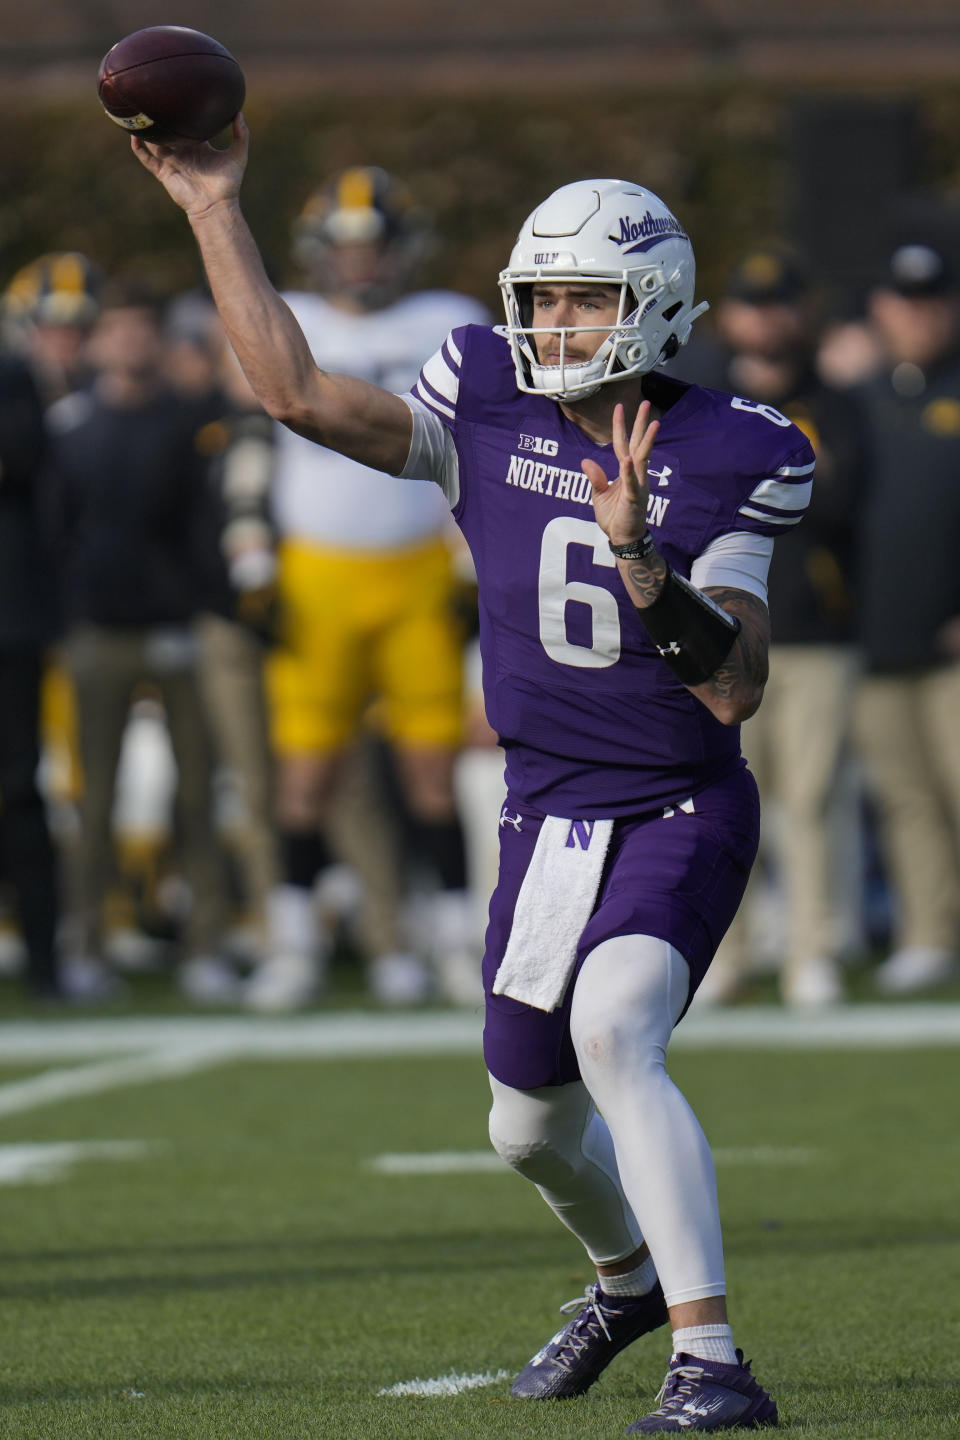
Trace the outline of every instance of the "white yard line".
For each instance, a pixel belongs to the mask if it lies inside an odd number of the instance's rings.
[[[153,1147],[145,1142],[133,1141],[89,1141],[7,1144],[0,1145],[0,1186],[49,1183],[63,1178],[75,1164],[90,1159],[124,1160],[137,1158]]]
[[[0,1086],[0,1117],[22,1113],[60,1102],[181,1075],[218,1065],[232,1056],[221,1047],[172,1047],[166,1050],[109,1060],[96,1064],[52,1070]]]
[[[513,1372],[506,1370],[477,1374],[460,1374],[452,1372],[444,1376],[431,1379],[415,1379],[398,1383],[381,1389],[377,1392],[378,1396],[400,1397],[405,1396],[428,1397],[441,1397],[455,1395],[473,1389],[485,1387],[511,1378]]]
[[[381,1174],[393,1176],[426,1176],[473,1173],[511,1174],[509,1167],[492,1151],[401,1153],[388,1152],[374,1157],[369,1162],[370,1168]],[[714,1162],[723,1167],[747,1166],[789,1167],[813,1163],[819,1156],[818,1150],[807,1147],[754,1146],[750,1147],[718,1147],[713,1150]]]
[[[369,1163],[371,1168],[379,1173],[389,1175],[421,1175],[485,1173],[511,1174],[510,1169],[496,1153],[491,1150],[486,1151],[419,1153],[387,1153],[374,1157]]]
[[[96,1058],[120,1052],[154,1051],[174,1046],[203,1049],[217,1045],[237,1054],[305,1058],[477,1053],[483,1020],[479,1011],[447,1011],[392,1014],[341,1011],[279,1018],[186,1016],[6,1021],[0,1024],[0,1063],[59,1058]],[[683,1020],[672,1042],[678,1048],[879,1048],[960,1044],[960,1007],[959,1003],[853,1004],[805,1014],[772,1005],[694,1010]]]
[[[798,1012],[774,1006],[692,1010],[679,1025],[672,1043],[678,1048],[697,1049],[876,1049],[959,1045],[960,1041],[960,1003],[919,1002],[915,1004],[867,1004],[835,1007],[811,1012]]]
[[[242,1059],[325,1059],[469,1054],[480,1058],[482,1018],[477,1011],[381,1015],[362,1012],[337,1012],[271,1019],[241,1016],[8,1021],[0,1024],[0,1062],[88,1061],[0,1085],[0,1117],[91,1094],[180,1075]],[[960,1004],[849,1005],[808,1015],[772,1007],[693,1011],[681,1024],[673,1041],[677,1049],[871,1049],[960,1045]]]
[[[98,1058],[108,1054],[164,1050],[173,1046],[200,1050],[212,1047],[248,1056],[311,1058],[445,1053],[478,1053],[483,1017],[472,1012],[429,1012],[381,1015],[363,1012],[332,1012],[279,1018],[186,1016],[154,1018],[114,1018],[41,1021],[11,1021],[0,1023],[0,1062],[23,1062],[37,1059]]]

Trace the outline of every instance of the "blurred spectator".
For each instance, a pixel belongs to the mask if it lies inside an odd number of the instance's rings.
[[[955,557],[960,530],[960,291],[943,254],[920,243],[901,246],[893,253],[885,280],[870,296],[870,317],[882,340],[886,362],[882,373],[862,388],[868,440],[868,487],[859,530],[860,636],[868,671],[856,704],[856,734],[878,805],[882,843],[896,904],[895,949],[877,971],[877,984],[886,993],[903,993],[944,982],[956,974],[960,886],[956,847],[960,833],[960,570]]]
[[[87,384],[90,378],[86,362],[86,343],[99,310],[98,296],[104,279],[100,269],[80,252],[56,252],[43,255],[16,273],[4,293],[4,322],[10,344],[22,352],[33,370],[45,406]]]
[[[3,294],[3,332],[10,347],[26,361],[38,387],[44,409],[74,391],[88,387],[92,378],[86,357],[87,342],[99,309],[99,296],[104,276],[99,267],[81,252],[69,251],[44,254],[17,271]],[[46,801],[55,839],[67,834],[75,823],[81,780],[73,690],[57,648],[48,651],[43,671],[41,693],[42,765]]]
[[[170,384],[178,393],[199,403],[210,402],[216,404],[222,389],[221,358],[223,342],[216,310],[211,298],[203,290],[190,290],[175,296],[166,309],[164,324],[165,351],[164,368]]]
[[[316,879],[331,861],[322,837],[345,758],[358,739],[370,702],[380,697],[382,723],[394,753],[400,786],[414,824],[417,855],[434,872],[436,891],[427,924],[441,987],[454,1000],[480,995],[473,908],[467,892],[463,838],[453,794],[452,771],[462,727],[462,642],[453,613],[454,580],[447,540],[448,512],[436,487],[397,481],[322,449],[286,429],[279,431],[275,512],[281,536],[279,581],[283,644],[271,657],[269,676],[286,876],[274,911],[280,952],[253,981],[250,1002],[269,1009],[306,1003],[323,983],[314,894]],[[403,294],[431,236],[400,182],[379,169],[359,167],[342,172],[311,198],[296,226],[296,251],[312,289],[286,295],[321,367],[351,374],[398,391],[408,388],[453,326],[489,318],[478,303],[447,291]],[[389,896],[382,891],[370,916],[368,984],[385,1003],[414,1003],[429,993],[430,975],[402,934]],[[372,841],[385,842],[383,825],[354,838],[353,851],[367,868]],[[376,876],[367,893],[376,901]],[[382,864],[379,880],[392,883]]]
[[[772,636],[769,679],[762,708],[742,728],[742,747],[760,788],[764,816],[761,852],[774,871],[778,891],[785,896],[787,926],[779,982],[784,1000],[791,1005],[818,1006],[837,1002],[844,994],[837,950],[855,922],[838,918],[836,876],[841,860],[831,803],[849,743],[850,717],[857,664],[853,642],[852,551],[864,451],[858,411],[850,399],[818,379],[814,366],[817,332],[814,296],[805,267],[787,250],[769,246],[746,254],[733,271],[716,319],[723,359],[710,382],[792,421],[808,436],[818,456],[811,500],[802,524],[779,538],[768,575]],[[744,902],[701,987],[700,1003],[733,998],[756,963],[751,951],[750,915],[762,884],[763,865],[757,866]],[[685,376],[682,355],[670,369]]]
[[[203,519],[195,531],[202,592],[195,630],[199,645],[198,677],[218,765],[224,767],[234,790],[234,817],[220,822],[238,862],[255,958],[262,961],[269,949],[268,918],[272,895],[281,873],[274,810],[273,761],[269,743],[264,674],[265,653],[275,640],[277,620],[275,539],[271,516],[272,483],[275,457],[274,424],[260,407],[225,338],[214,308],[207,302],[211,311],[201,334],[213,357],[213,375],[218,384],[217,398],[206,396],[206,406],[218,414],[198,432],[199,448],[210,457]]]
[[[44,652],[55,630],[51,577],[45,564],[37,512],[37,484],[45,447],[41,398],[26,366],[19,358],[0,351],[0,696],[0,873],[12,886],[27,959],[26,980],[29,991],[39,998],[56,998],[62,989],[55,943],[59,904],[55,858],[37,777],[40,758],[39,709]]]
[[[49,508],[62,571],[66,655],[76,694],[84,782],[81,803],[81,837],[75,853],[75,969],[86,963],[92,986],[104,983],[102,909],[113,867],[111,820],[116,775],[131,698],[146,683],[162,698],[177,765],[177,840],[182,871],[191,894],[179,979],[185,991],[196,999],[215,1000],[226,996],[230,977],[218,953],[222,932],[221,876],[211,821],[207,735],[197,691],[191,625],[199,596],[192,536],[203,494],[204,464],[196,449],[194,411],[170,391],[164,379],[161,309],[150,291],[134,283],[106,287],[88,351],[95,377],[90,389],[65,397],[51,409],[52,449],[49,482]]]
[[[457,758],[454,775],[457,800],[464,830],[467,864],[468,888],[473,900],[478,935],[485,931],[489,901],[496,887],[499,869],[499,822],[507,796],[504,755],[496,733],[487,720],[482,691],[482,666],[479,638],[475,636],[470,642],[465,653],[466,717],[464,744]],[[464,557],[472,562],[468,551]]]
[[[882,346],[879,335],[867,316],[862,313],[835,318],[825,324],[820,337],[816,361],[817,371],[825,383],[836,389],[848,389],[869,380],[882,369],[884,361]]]

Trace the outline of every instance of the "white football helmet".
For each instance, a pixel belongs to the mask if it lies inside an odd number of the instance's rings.
[[[691,242],[674,216],[656,195],[636,184],[612,178],[574,182],[558,189],[529,216],[520,231],[509,265],[498,277],[508,323],[499,330],[510,341],[519,389],[528,393],[540,393],[562,402],[586,399],[605,384],[649,371],[672,356],[688,340],[693,320],[709,308],[706,301],[694,307],[695,262]],[[544,367],[538,361],[532,337],[532,285],[538,281],[553,283],[597,282],[621,287],[617,323],[587,363],[566,364],[563,357],[568,334],[596,332],[596,327],[558,327],[562,347],[559,364]]]

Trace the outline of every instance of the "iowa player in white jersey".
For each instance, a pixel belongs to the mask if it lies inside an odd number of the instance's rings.
[[[371,700],[390,742],[417,845],[439,882],[428,925],[435,939],[439,983],[451,998],[461,999],[474,915],[466,893],[463,843],[454,803],[452,769],[462,726],[461,636],[455,623],[448,509],[434,487],[398,482],[279,426],[274,509],[281,540],[279,584],[284,633],[268,673],[286,875],[273,909],[274,955],[252,979],[248,1000],[258,1009],[281,1009],[308,1002],[320,984],[322,967],[314,919],[313,886],[329,859],[321,832],[330,818],[342,839],[345,806],[335,804],[345,757],[355,743]],[[429,231],[402,184],[380,168],[358,167],[342,171],[311,197],[295,226],[295,250],[310,286],[285,294],[319,365],[402,393],[453,326],[489,318],[479,303],[449,291],[403,292],[429,241]],[[421,999],[431,981],[418,956],[407,954],[399,932],[389,843],[368,825],[359,845],[348,826],[347,841],[368,871],[367,943],[371,989],[388,1003]]]

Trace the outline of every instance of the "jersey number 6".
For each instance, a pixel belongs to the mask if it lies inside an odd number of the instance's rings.
[[[546,525],[542,536],[538,587],[540,638],[547,655],[557,663],[584,668],[606,668],[616,663],[621,655],[620,615],[616,598],[607,588],[587,582],[567,579],[567,550],[572,543],[591,549],[594,564],[615,569],[616,561],[610,551],[606,535],[595,522],[559,515]],[[571,642],[567,637],[566,608],[569,601],[587,605],[591,613],[591,644],[587,646]]]

